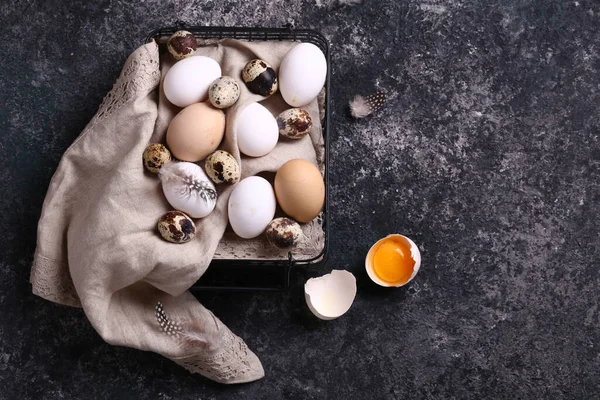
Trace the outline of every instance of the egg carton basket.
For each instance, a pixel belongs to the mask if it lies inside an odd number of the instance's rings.
[[[324,108],[321,112],[322,133],[325,147],[324,166],[325,200],[319,226],[323,231],[323,246],[319,253],[309,258],[299,258],[292,249],[283,256],[268,258],[246,258],[242,256],[233,258],[220,258],[216,255],[205,273],[192,287],[191,291],[206,291],[210,290],[231,291],[274,291],[287,290],[290,286],[290,277],[293,271],[308,276],[326,261],[329,237],[329,226],[327,222],[329,187],[328,181],[329,151],[329,105],[331,64],[329,44],[326,38],[320,33],[314,30],[294,29],[289,26],[278,28],[209,27],[189,26],[180,23],[175,26],[156,29],[148,35],[147,42],[154,40],[164,43],[175,32],[179,30],[189,31],[202,40],[236,39],[246,41],[292,41],[312,43],[322,50],[327,62],[327,70]]]

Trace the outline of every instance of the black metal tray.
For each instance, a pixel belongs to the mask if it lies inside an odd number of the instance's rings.
[[[187,26],[181,23],[173,27],[160,28],[153,31],[147,36],[147,42],[157,39],[164,39],[169,37],[178,30],[187,30],[200,39],[224,39],[229,38],[250,41],[295,41],[312,43],[322,50],[327,62],[327,73],[325,86],[326,96],[324,117],[322,121],[322,129],[325,145],[325,200],[322,215],[323,221],[322,225],[325,237],[323,249],[320,254],[313,258],[305,260],[295,260],[292,249],[288,254],[287,259],[216,259],[212,261],[207,270],[191,289],[193,291],[222,290],[237,291],[274,291],[287,290],[290,285],[290,276],[293,271],[302,272],[306,275],[315,270],[326,261],[329,238],[329,225],[327,221],[329,188],[328,180],[329,152],[329,138],[331,134],[329,124],[329,112],[331,61],[329,44],[327,39],[320,33],[312,30],[293,29],[289,26],[281,28],[207,27]]]

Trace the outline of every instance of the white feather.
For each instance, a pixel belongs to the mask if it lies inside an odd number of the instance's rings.
[[[351,100],[349,104],[352,116],[355,118],[363,118],[371,114],[372,110],[365,98],[359,95],[356,95],[353,100]],[[162,167],[161,170],[162,172]]]
[[[166,182],[176,185],[186,185],[186,181],[190,179],[190,175],[186,173],[183,169],[178,166],[176,162],[169,162],[164,164],[159,171],[159,175],[160,179],[163,184],[168,183]]]

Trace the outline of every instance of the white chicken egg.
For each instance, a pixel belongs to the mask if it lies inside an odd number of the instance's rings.
[[[305,296],[306,302],[309,308],[314,315],[323,320],[331,320],[339,317],[349,310],[353,302],[357,292],[356,279],[353,274],[345,270],[332,270],[332,272],[317,278],[311,278],[305,284]]]
[[[167,73],[164,79],[163,86],[165,95],[170,102],[179,107],[186,107],[194,103],[205,101],[208,96],[208,90],[211,83],[221,76],[221,69],[218,63],[214,59],[203,56],[193,56],[176,62]]]
[[[202,218],[210,214],[216,205],[217,193],[213,184],[206,175],[200,166],[189,162],[169,162],[161,167],[159,171],[159,175],[165,197],[171,206],[175,209],[183,212],[193,218]]]
[[[254,157],[258,157],[266,155],[276,146],[279,136],[279,130],[277,122],[275,118],[268,109],[258,103],[254,102],[246,106],[239,114],[236,120],[237,128],[237,141],[240,152],[248,156]]]
[[[274,216],[276,208],[276,200],[274,191],[271,185],[266,179],[256,176],[250,176],[239,182],[234,188],[230,196],[228,204],[228,211],[229,221],[235,233],[239,236],[247,239],[256,237],[263,233]]]
[[[325,57],[323,53],[318,47],[313,44],[307,43],[300,43],[293,47],[284,57],[279,68],[279,88],[282,96],[286,102],[293,107],[300,107],[306,105],[316,98],[323,87],[325,83],[327,71],[327,65]]]

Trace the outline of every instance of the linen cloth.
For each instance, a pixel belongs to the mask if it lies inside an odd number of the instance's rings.
[[[38,225],[37,245],[30,277],[33,293],[54,302],[82,308],[94,328],[107,343],[159,353],[191,371],[222,383],[237,383],[253,381],[264,376],[264,370],[257,356],[213,314],[199,303],[188,290],[206,270],[227,227],[227,202],[233,186],[218,185],[217,205],[209,216],[195,220],[198,236],[182,246],[162,240],[156,229],[158,218],[172,208],[165,200],[158,177],[143,168],[142,153],[149,143],[164,143],[168,124],[180,109],[167,102],[161,87],[162,80],[173,62],[166,52],[164,44],[153,41],[140,47],[129,56],[116,83],[89,124],[64,154],[49,186]],[[270,154],[257,158],[241,157],[236,142],[236,115],[249,103],[259,101],[275,115],[288,108],[278,93],[267,99],[248,91],[240,79],[241,71],[247,62],[255,58],[266,60],[277,70],[281,60],[295,42],[248,42],[227,39],[216,41],[204,41],[196,53],[214,58],[222,66],[222,73],[238,79],[242,93],[237,103],[227,111],[226,133],[220,148],[232,153],[241,164],[242,178],[264,172],[274,172],[290,158],[303,158],[323,167],[324,150],[317,100],[304,107],[311,115],[314,125],[311,134],[297,141],[281,140]]]

